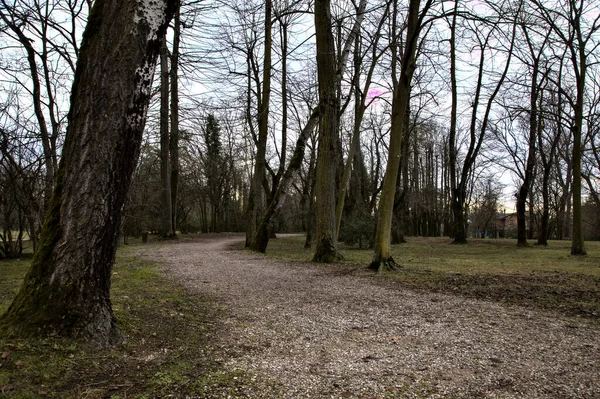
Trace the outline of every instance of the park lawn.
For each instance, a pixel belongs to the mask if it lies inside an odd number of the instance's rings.
[[[119,250],[113,276],[111,295],[114,313],[125,338],[125,345],[102,350],[54,337],[41,339],[9,338],[0,337],[0,398],[148,398],[173,396],[221,397],[234,396],[238,388],[250,380],[249,376],[238,373],[224,372],[211,354],[214,349],[211,342],[219,330],[220,309],[210,298],[190,295],[180,286],[164,277],[158,270],[157,265],[141,259],[135,253],[141,247],[130,245]],[[29,266],[29,260],[0,261],[0,310],[4,311],[8,306]]]
[[[518,248],[514,239],[494,239],[472,240],[466,245],[451,245],[451,240],[447,238],[408,237],[408,243],[393,246],[393,257],[402,267],[402,272],[375,276],[365,270],[372,258],[372,250],[362,250],[340,244],[345,266],[360,271],[362,275],[382,283],[389,283],[414,289],[450,293],[458,295],[556,311],[565,314],[600,321],[600,242],[586,242],[588,256],[570,256],[570,241],[550,241],[548,247],[534,246]],[[266,256],[297,261],[310,261],[313,250],[303,248],[304,236],[284,236],[270,241]]]

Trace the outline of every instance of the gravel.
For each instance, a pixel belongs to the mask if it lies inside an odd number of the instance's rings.
[[[192,240],[184,240],[146,250],[145,256],[162,263],[165,273],[185,285],[191,292],[213,296],[224,309],[223,331],[215,339],[216,353],[225,371],[246,373],[252,376],[252,383],[244,386],[237,396],[256,398],[360,398],[383,397],[416,398],[600,398],[600,325],[592,321],[564,316],[548,312],[436,293],[424,293],[376,282],[372,279],[341,272],[339,267],[306,263],[277,261],[244,251],[232,250],[244,237],[237,235],[218,235]]]

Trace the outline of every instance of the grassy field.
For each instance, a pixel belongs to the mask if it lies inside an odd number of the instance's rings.
[[[127,342],[122,346],[101,351],[56,338],[38,339],[0,339],[0,398],[149,398],[174,396],[215,397],[235,395],[237,388],[248,381],[250,377],[222,371],[212,352],[214,336],[219,334],[219,320],[221,311],[211,298],[188,295],[182,288],[162,276],[154,264],[139,259],[135,254],[136,246],[129,246],[119,250],[113,276],[112,297],[114,312]],[[5,311],[28,268],[29,261],[0,261],[0,311]]]
[[[404,268],[400,273],[377,276],[362,272],[366,276],[381,282],[417,289],[450,293],[478,298],[546,309],[596,320],[600,320],[600,242],[586,242],[588,255],[584,257],[570,257],[570,241],[551,241],[548,247],[532,246],[523,249],[516,246],[516,240],[504,239],[471,240],[468,245],[451,245],[451,240],[443,238],[408,237],[408,243],[392,247],[394,259]],[[285,236],[270,241],[266,256],[301,261],[309,261],[313,254],[312,250],[303,248],[304,236]],[[360,250],[342,245],[341,252],[345,258],[344,263],[347,267],[362,271],[371,260],[373,250]]]

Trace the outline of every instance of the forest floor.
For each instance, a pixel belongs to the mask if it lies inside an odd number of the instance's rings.
[[[302,237],[285,236],[270,243],[268,257],[243,251],[243,235],[202,235],[145,246],[133,245],[120,248],[113,276],[112,298],[114,311],[127,342],[121,346],[100,351],[58,338],[0,340],[0,398],[255,398],[600,398],[600,271],[599,244],[587,258],[571,258],[564,249],[512,248],[510,241],[488,240],[464,246],[451,246],[440,240],[414,239],[401,247],[404,270],[398,274],[375,275],[365,269],[370,251],[345,250],[346,262],[334,265],[320,265],[308,262],[311,250],[302,250]],[[4,311],[24,274],[28,261],[0,262],[0,312]]]

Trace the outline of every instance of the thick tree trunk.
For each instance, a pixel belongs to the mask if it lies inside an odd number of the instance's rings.
[[[410,104],[407,104],[406,114],[404,121],[404,129],[401,152],[401,158],[405,162],[401,162],[397,180],[397,188],[394,203],[394,213],[396,224],[395,229],[392,233],[392,244],[397,244],[406,243],[405,235],[407,233],[410,216],[409,201],[411,194],[409,182],[408,164],[410,133]],[[403,184],[400,191],[399,183]]]
[[[146,1],[96,0],[89,17],[78,61],[71,97],[69,122],[55,188],[32,265],[17,295],[2,319],[1,326],[18,336],[54,334],[82,339],[103,346],[120,341],[120,336],[113,316],[109,294],[111,273],[120,231],[123,207],[138,157],[151,90],[152,79],[162,37],[176,2],[164,0]]]
[[[342,259],[342,255],[338,252],[335,231],[336,226],[335,219],[336,184],[338,157],[336,148],[338,141],[338,116],[339,104],[336,92],[335,45],[332,30],[330,8],[330,0],[315,0],[314,10],[317,53],[317,59],[319,102],[320,112],[316,180],[316,247],[313,262],[330,263]]]
[[[528,246],[527,238],[526,221],[526,199],[529,191],[527,182],[523,182],[519,190],[517,197],[517,202],[516,206],[517,214],[517,246],[524,247]]]
[[[529,230],[527,230],[527,237],[529,240],[533,240],[534,234],[534,233],[537,229],[536,224],[536,215],[534,207],[534,199],[533,194],[530,194],[528,203],[529,209]],[[533,193],[533,187],[530,187],[529,193]],[[535,170],[534,172],[534,181],[535,179]]]
[[[452,199],[452,211],[454,220],[453,227],[453,238],[454,236],[453,244],[467,244],[467,225],[465,211],[464,206],[465,202],[466,192],[460,186],[456,189]]]

